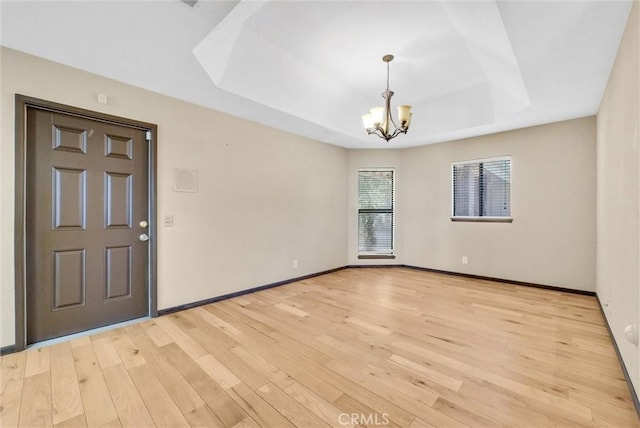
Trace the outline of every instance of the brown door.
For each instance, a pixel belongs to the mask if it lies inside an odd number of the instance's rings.
[[[27,109],[26,256],[26,298],[27,344],[148,315],[149,311],[147,283],[148,261],[148,242],[141,240],[139,235],[149,233],[143,222],[148,221],[148,145],[144,130],[33,108]]]

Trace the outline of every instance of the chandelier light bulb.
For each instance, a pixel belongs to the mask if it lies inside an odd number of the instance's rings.
[[[372,116],[370,113],[369,113],[362,116],[363,125],[365,129],[369,129],[374,127],[374,124]]]
[[[379,126],[383,123],[384,111],[384,107],[376,107],[370,109],[370,114],[372,118],[373,123],[375,126]]]
[[[398,118],[401,124],[406,123],[407,123],[408,125],[411,112],[410,113],[411,106],[407,105],[402,105],[397,107],[398,113]]]

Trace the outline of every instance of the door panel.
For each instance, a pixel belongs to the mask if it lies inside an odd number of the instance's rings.
[[[53,301],[52,310],[67,309],[74,306],[80,306],[85,304],[86,270],[86,251],[82,249],[75,250],[53,251],[53,282],[52,286],[53,296]]]
[[[149,148],[143,130],[28,107],[27,114],[27,203],[26,209],[27,261],[27,344],[148,315],[148,242],[140,242],[137,235],[148,231],[139,229],[139,221],[148,220],[148,170]]]
[[[82,230],[86,228],[85,218],[86,210],[86,170],[53,167],[52,206],[53,225],[54,229],[72,229],[74,228]]]
[[[132,202],[132,178],[131,174],[125,174],[110,172],[105,172],[105,195],[106,217],[105,224],[106,228],[112,228],[119,227],[132,228],[131,210]]]
[[[132,257],[131,246],[116,247],[106,248],[106,299],[112,299],[122,297],[129,297],[131,294],[131,285]]]
[[[86,149],[87,135],[85,130],[66,127],[56,124],[54,124],[53,136],[52,141],[54,150],[64,150],[72,152],[86,153]]]

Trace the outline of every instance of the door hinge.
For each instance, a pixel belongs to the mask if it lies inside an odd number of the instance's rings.
[[[149,131],[146,131],[145,137],[147,141],[151,141],[151,131],[147,130]]]

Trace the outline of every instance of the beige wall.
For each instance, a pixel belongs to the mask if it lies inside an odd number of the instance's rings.
[[[640,203],[640,168],[638,151],[640,111],[639,105],[640,91],[639,41],[640,7],[635,1],[628,22],[597,118],[598,133],[597,137],[598,173],[597,200],[597,292],[630,376],[634,383],[636,391],[640,391],[640,380],[638,347],[624,339],[624,328],[628,325],[638,326],[640,314]]]
[[[158,300],[160,309],[191,302],[345,265],[346,261],[347,159],[347,151],[201,107],[7,49],[2,48],[1,59],[0,210],[0,346],[12,345],[14,341],[14,256],[13,252],[14,196],[14,95],[18,93],[69,105],[158,124],[158,211],[160,219],[165,214],[174,214],[174,228],[158,227]],[[199,193],[176,193],[172,191],[172,168],[197,168],[199,176]],[[108,94],[110,105],[96,104],[97,93]],[[292,269],[292,259],[299,259],[299,269]]]
[[[349,263],[357,264],[357,183],[356,172],[359,167],[376,166],[391,166],[396,168],[396,244],[398,257],[396,263],[590,291],[595,291],[595,229],[596,139],[595,116],[486,136],[398,151],[350,151],[349,156],[350,197],[349,238]],[[512,223],[451,222],[451,162],[501,156],[512,155]],[[461,263],[462,255],[469,258],[468,266]]]

